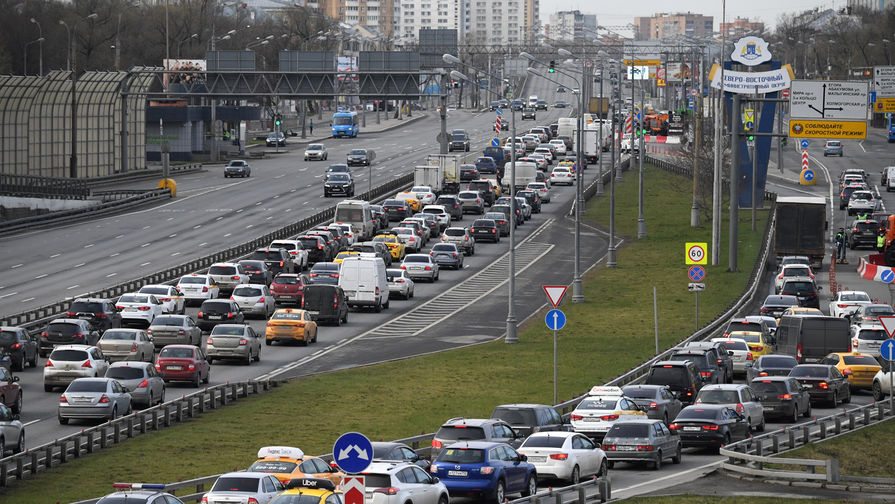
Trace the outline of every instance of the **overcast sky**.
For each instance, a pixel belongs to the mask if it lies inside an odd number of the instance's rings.
[[[598,24],[607,26],[632,24],[635,17],[648,17],[659,12],[693,12],[714,17],[715,28],[717,32],[722,16],[722,0],[683,0],[675,2],[664,0],[644,0],[621,2],[606,0],[540,0],[540,15],[542,24],[549,23],[549,15],[555,11],[578,10],[587,14],[596,14]],[[731,20],[740,17],[763,21],[767,27],[775,26],[780,15],[799,12],[817,7],[826,8],[840,8],[845,6],[846,0],[729,0],[727,4],[726,19]]]

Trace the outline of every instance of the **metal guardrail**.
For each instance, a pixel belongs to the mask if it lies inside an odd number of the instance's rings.
[[[887,408],[887,403],[881,402],[862,406],[851,410],[847,410],[800,425],[784,428],[730,444],[720,449],[720,454],[728,458],[721,466],[726,471],[743,475],[759,477],[765,480],[804,481],[819,481],[828,484],[837,484],[841,481],[850,481],[892,485],[895,481],[884,478],[861,478],[844,476],[840,474],[838,459],[827,459],[821,460],[777,457],[773,456],[833,436],[855,431],[893,418],[893,412]],[[765,467],[769,465],[795,466],[804,470],[789,470]],[[820,466],[825,470],[819,473],[815,470]]]
[[[551,488],[546,491],[540,492],[530,496],[508,501],[506,504],[536,504],[545,503],[550,499],[556,504],[584,504],[589,500],[599,499],[600,502],[605,502],[611,498],[611,478],[607,476],[599,478],[595,478],[575,484],[558,488]],[[567,499],[563,498],[572,491],[573,498]],[[592,488],[596,490],[596,495],[587,493]]]
[[[12,196],[60,199],[88,199],[90,192],[87,183],[82,179],[58,178],[11,174],[0,174],[0,194]]]
[[[95,177],[83,179],[89,188],[111,183],[126,182],[151,178],[161,178],[164,174],[162,167],[131,171],[99,177]],[[189,173],[202,171],[205,167],[200,163],[188,163],[186,164],[173,164],[169,166],[169,175],[179,175]]]
[[[103,448],[152,431],[156,431],[191,418],[200,416],[207,411],[218,408],[247,397],[267,391],[276,386],[278,381],[250,381],[217,385],[181,397],[101,424],[4,458],[0,459],[0,488],[14,481],[30,477]]]
[[[271,241],[288,237],[327,221],[333,217],[335,205],[309,217],[283,227],[254,239],[224,250],[185,262],[173,267],[96,291],[85,294],[84,297],[114,298],[128,292],[134,291],[147,284],[165,283],[184,275],[202,270],[214,263],[228,260],[248,253],[260,247],[267,246]],[[23,326],[30,329],[67,310],[71,300],[65,299],[38,308],[0,318],[0,325],[9,326]],[[357,198],[370,200],[389,193],[413,182],[413,173],[389,181],[357,196]]]

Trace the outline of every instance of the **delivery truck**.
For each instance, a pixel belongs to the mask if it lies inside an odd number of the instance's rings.
[[[459,191],[459,169],[461,162],[461,157],[458,155],[431,154],[427,156],[426,165],[416,166],[414,170],[414,185],[423,185],[431,187],[434,193],[455,193]]]
[[[801,255],[810,257],[812,269],[818,271],[821,267],[825,252],[825,234],[828,228],[826,202],[824,198],[816,197],[778,197],[776,204],[776,223],[774,241],[774,257],[779,261],[782,257],[792,255]]]

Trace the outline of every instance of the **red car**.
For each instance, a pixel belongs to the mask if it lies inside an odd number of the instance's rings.
[[[199,348],[191,345],[167,345],[161,349],[156,360],[155,366],[160,375],[166,383],[170,381],[183,381],[190,382],[196,387],[209,382],[210,366],[203,351]]]
[[[12,410],[13,413],[18,414],[22,411],[22,395],[21,388],[18,377],[14,377],[10,371],[5,367],[0,366],[0,401]],[[1,449],[3,444],[0,444]]]
[[[270,286],[270,291],[273,296],[277,304],[288,302],[300,306],[302,302],[304,285],[301,276],[297,274],[279,274],[274,279]]]

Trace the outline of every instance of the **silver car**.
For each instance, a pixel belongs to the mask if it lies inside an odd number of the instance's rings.
[[[123,415],[132,413],[131,396],[127,389],[116,380],[111,378],[78,378],[71,383],[60,398],[57,411],[59,423],[65,425],[72,419],[96,419],[113,420]]]
[[[0,445],[0,459],[5,455],[6,450],[12,450],[13,453],[20,453],[24,451],[25,447],[25,439],[24,426],[21,421],[18,414],[14,414],[10,408],[0,402],[0,435],[2,435],[2,445]]]
[[[537,192],[541,199],[542,203],[550,203],[550,193],[549,188],[545,182],[532,182],[527,185],[527,189],[529,189]]]
[[[386,272],[390,296],[400,296],[404,299],[409,299],[413,297],[415,284],[414,282],[407,274],[405,270],[394,268],[388,268]]]
[[[325,160],[328,158],[328,154],[326,148],[324,144],[309,144],[304,152],[304,161],[313,160]]]
[[[234,504],[247,502],[259,504],[267,504],[274,497],[285,489],[282,483],[273,475],[265,472],[233,472],[220,475],[209,492],[203,496],[202,502],[208,504]]]
[[[464,255],[474,255],[475,251],[475,238],[472,236],[467,228],[459,227],[450,227],[445,229],[440,240],[444,243],[451,243],[456,245],[459,249],[463,251]]]
[[[253,361],[260,361],[262,337],[257,334],[250,326],[243,324],[217,324],[212,330],[206,341],[206,359],[210,365],[214,359],[236,359],[248,365]]]
[[[225,178],[233,177],[237,176],[242,177],[251,177],[251,168],[248,162],[241,160],[231,160],[225,168],[224,172]]]
[[[109,364],[101,349],[95,346],[81,345],[62,345],[56,347],[49,356],[43,371],[44,392],[51,392],[54,386],[67,386],[76,379],[84,377],[103,377],[108,368]]]
[[[269,289],[266,285],[258,284],[248,284],[235,288],[231,297],[236,303],[246,316],[251,315],[259,315],[266,320],[276,309],[274,298]]]
[[[463,213],[470,213],[480,215],[484,214],[485,203],[483,198],[478,191],[461,191],[457,196],[459,201],[460,201]]]
[[[126,360],[152,362],[155,348],[151,338],[146,331],[138,329],[116,328],[107,330],[103,335],[97,345],[108,358],[110,362]]]
[[[419,278],[423,278],[428,279],[431,283],[439,279],[439,267],[432,257],[427,254],[407,254],[401,265],[401,269],[405,270],[410,277],[414,279]]]
[[[226,291],[230,292],[239,285],[250,283],[250,276],[245,270],[243,266],[235,263],[217,263],[210,266],[208,270],[208,277],[218,286],[220,291]]]
[[[434,205],[430,204],[425,206],[422,210],[422,213],[433,215],[437,218],[439,226],[439,231],[442,231],[451,225],[451,216],[443,205]]]
[[[107,371],[104,377],[115,379],[131,393],[133,406],[149,407],[156,404],[162,404],[165,400],[165,383],[152,363],[142,362],[114,362]]]
[[[464,256],[455,243],[437,243],[432,248],[429,254],[438,266],[459,270],[463,268]]]
[[[146,332],[151,338],[155,349],[160,349],[165,346],[171,344],[187,344],[197,346],[201,346],[202,331],[190,315],[163,315],[156,318]]]

